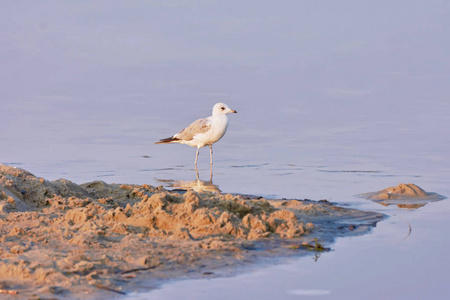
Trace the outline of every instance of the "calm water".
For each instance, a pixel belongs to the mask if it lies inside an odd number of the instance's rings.
[[[431,192],[450,196],[450,166],[450,84],[450,3],[446,1],[309,1],[286,1],[281,4],[268,1],[167,1],[163,4],[155,1],[100,1],[81,3],[57,1],[36,2],[2,1],[0,5],[0,100],[2,120],[0,135],[0,162],[24,168],[39,176],[54,180],[62,177],[80,183],[94,180],[158,185],[168,180],[175,182],[196,180],[193,165],[196,149],[183,145],[153,145],[157,140],[174,134],[197,118],[208,116],[214,103],[222,100],[239,113],[231,116],[227,134],[214,148],[214,184],[224,192],[249,193],[272,197],[324,199],[386,214],[391,217],[381,223],[367,236],[340,239],[316,262],[310,258],[293,259],[282,265],[266,266],[235,277],[170,283],[144,297],[155,299],[174,299],[188,295],[193,299],[261,298],[402,299],[444,298],[450,293],[447,255],[450,201],[444,200],[413,210],[382,206],[354,196],[410,181]],[[209,149],[201,149],[199,162],[201,180],[209,180]]]

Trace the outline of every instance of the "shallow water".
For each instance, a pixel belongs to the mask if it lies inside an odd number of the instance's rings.
[[[450,245],[447,235],[450,207],[448,200],[431,203],[417,209],[402,209],[395,206],[385,207],[354,196],[403,183],[413,182],[427,191],[450,196],[450,101],[450,61],[449,52],[450,4],[443,1],[409,1],[407,8],[402,1],[343,1],[328,3],[313,1],[288,1],[282,5],[264,1],[245,2],[179,1],[161,3],[136,1],[122,2],[67,3],[58,1],[23,5],[16,1],[3,1],[0,5],[1,77],[0,102],[2,117],[0,162],[20,167],[47,179],[66,178],[78,183],[96,180],[167,186],[178,182],[196,180],[193,165],[196,149],[183,145],[153,145],[157,140],[174,134],[195,119],[209,115],[213,104],[221,100],[239,113],[231,116],[227,134],[214,148],[214,185],[223,192],[256,194],[266,197],[324,199],[361,209],[381,212],[391,217],[378,224],[371,234],[360,237],[338,239],[330,253],[324,253],[316,263],[309,257],[289,260],[286,264],[267,266],[235,277],[170,283],[142,298],[167,299],[189,295],[190,299],[223,298],[285,298],[408,299],[439,298],[450,293],[446,252]],[[200,179],[209,180],[209,150],[201,149],[199,159]]]

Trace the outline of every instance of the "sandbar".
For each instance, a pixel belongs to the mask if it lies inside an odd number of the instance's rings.
[[[227,193],[184,191],[171,191],[159,186],[107,183],[100,181],[78,184],[65,179],[50,181],[36,176],[25,170],[0,164],[0,289],[2,297],[12,297],[89,298],[103,298],[120,297],[132,292],[146,291],[156,288],[164,280],[178,278],[197,278],[232,275],[238,270],[262,261],[278,257],[304,255],[312,251],[322,251],[339,236],[365,234],[385,216],[381,214],[341,207],[324,200],[320,201],[289,199],[265,199],[260,197]],[[319,243],[320,247],[310,246]]]

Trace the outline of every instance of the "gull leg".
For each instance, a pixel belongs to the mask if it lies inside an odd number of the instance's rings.
[[[213,156],[212,158],[213,153],[212,149],[212,145],[210,145],[210,181],[212,184],[213,170]]]
[[[196,153],[195,164],[195,168],[197,171],[197,163],[198,159],[199,151],[200,148],[198,146]]]
[[[211,168],[213,164],[213,154],[212,145],[210,145],[210,164]]]
[[[198,158],[199,152],[200,147],[198,147],[196,153],[195,164],[195,168],[197,180],[199,180],[199,175],[197,165]]]

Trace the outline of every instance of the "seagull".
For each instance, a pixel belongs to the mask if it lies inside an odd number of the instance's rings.
[[[207,146],[210,146],[210,159],[211,173],[213,160],[212,153],[212,145],[221,139],[226,132],[229,120],[227,114],[232,113],[237,113],[237,111],[230,109],[226,104],[218,102],[214,105],[212,111],[212,116],[196,120],[187,127],[171,137],[162,139],[154,144],[177,143],[186,144],[193,147],[197,147],[195,162],[195,168],[197,171],[197,162],[200,148]]]

